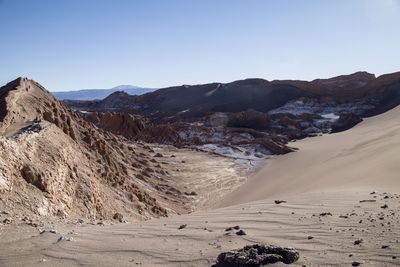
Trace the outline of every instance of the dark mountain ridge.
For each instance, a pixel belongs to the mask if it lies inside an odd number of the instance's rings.
[[[76,110],[97,111],[113,110],[124,111],[129,110],[133,112],[152,117],[169,117],[179,115],[189,117],[200,117],[212,112],[238,112],[250,109],[262,112],[267,112],[280,107],[291,101],[302,98],[317,99],[323,102],[329,101],[337,103],[351,103],[357,101],[362,101],[375,106],[364,114],[368,115],[386,111],[400,103],[400,72],[378,76],[365,72],[358,72],[348,75],[343,75],[327,79],[318,79],[311,81],[289,80],[279,80],[269,81],[262,79],[250,79],[240,80],[228,83],[214,83],[188,86],[188,85],[177,86],[160,89],[140,96],[132,96],[122,92],[116,92],[99,101],[64,101],[68,105]]]

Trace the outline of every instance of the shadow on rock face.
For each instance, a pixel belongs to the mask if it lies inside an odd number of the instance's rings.
[[[27,165],[26,165],[22,167],[21,172],[22,177],[29,183],[35,186],[42,191],[47,191],[47,186],[46,182],[43,177],[43,174],[31,166]]]

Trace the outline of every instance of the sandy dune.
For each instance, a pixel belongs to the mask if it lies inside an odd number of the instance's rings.
[[[352,262],[360,262],[362,266],[400,266],[400,216],[400,181],[398,175],[400,171],[400,107],[379,116],[369,119],[350,130],[342,133],[312,138],[293,143],[301,151],[271,159],[264,168],[254,175],[241,187],[213,206],[222,208],[205,210],[186,215],[152,220],[138,224],[122,224],[105,226],[55,223],[47,228],[56,229],[56,233],[45,232],[39,235],[37,229],[21,226],[16,241],[15,230],[6,225],[0,231],[3,241],[0,241],[0,266],[211,266],[220,252],[242,247],[247,244],[262,243],[294,247],[300,250],[300,259],[294,266],[351,266]],[[237,236],[234,230],[226,232],[224,228],[239,225],[248,235]],[[275,198],[288,201],[278,205],[274,203]],[[181,224],[186,224],[185,228],[178,230]]]
[[[368,119],[346,132],[305,139],[291,144],[291,146],[297,147],[300,151],[271,159],[264,168],[249,178],[246,184],[225,198],[218,206],[226,206],[274,197],[283,197],[306,192],[378,190],[400,191],[400,106],[388,112]]]

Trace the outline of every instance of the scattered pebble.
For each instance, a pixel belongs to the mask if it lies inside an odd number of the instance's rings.
[[[236,235],[241,236],[246,235],[245,231],[241,230],[240,229],[237,233],[236,231]]]
[[[233,227],[229,227],[224,230],[226,231],[239,230],[240,228],[240,226],[235,226]]]
[[[64,241],[73,241],[73,237],[69,237],[61,236],[58,240],[58,242],[66,240]]]
[[[183,224],[178,227],[179,230],[183,229],[187,227],[187,224]]]

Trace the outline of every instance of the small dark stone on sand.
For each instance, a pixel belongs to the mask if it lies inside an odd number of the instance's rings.
[[[352,261],[352,266],[359,266],[362,264],[360,262],[354,261],[353,263]]]
[[[229,227],[224,230],[226,231],[239,230],[240,228],[240,226],[235,226],[233,227]]]
[[[382,245],[382,247],[380,248],[385,249],[389,248],[389,245]]]
[[[358,201],[361,203],[368,202],[376,202],[376,200],[371,200],[367,199],[369,200],[362,200]]]
[[[183,229],[187,227],[187,224],[183,224],[178,227],[179,231],[181,229]]]
[[[313,236],[308,236],[307,239],[310,240],[314,238]]]
[[[361,239],[356,240],[354,241],[354,245],[359,245],[364,241]]]
[[[385,204],[384,205],[380,207],[383,209],[385,209],[389,207],[387,206],[389,205]]]
[[[238,230],[240,231],[236,232],[236,235],[242,236],[247,234],[242,230]]]

